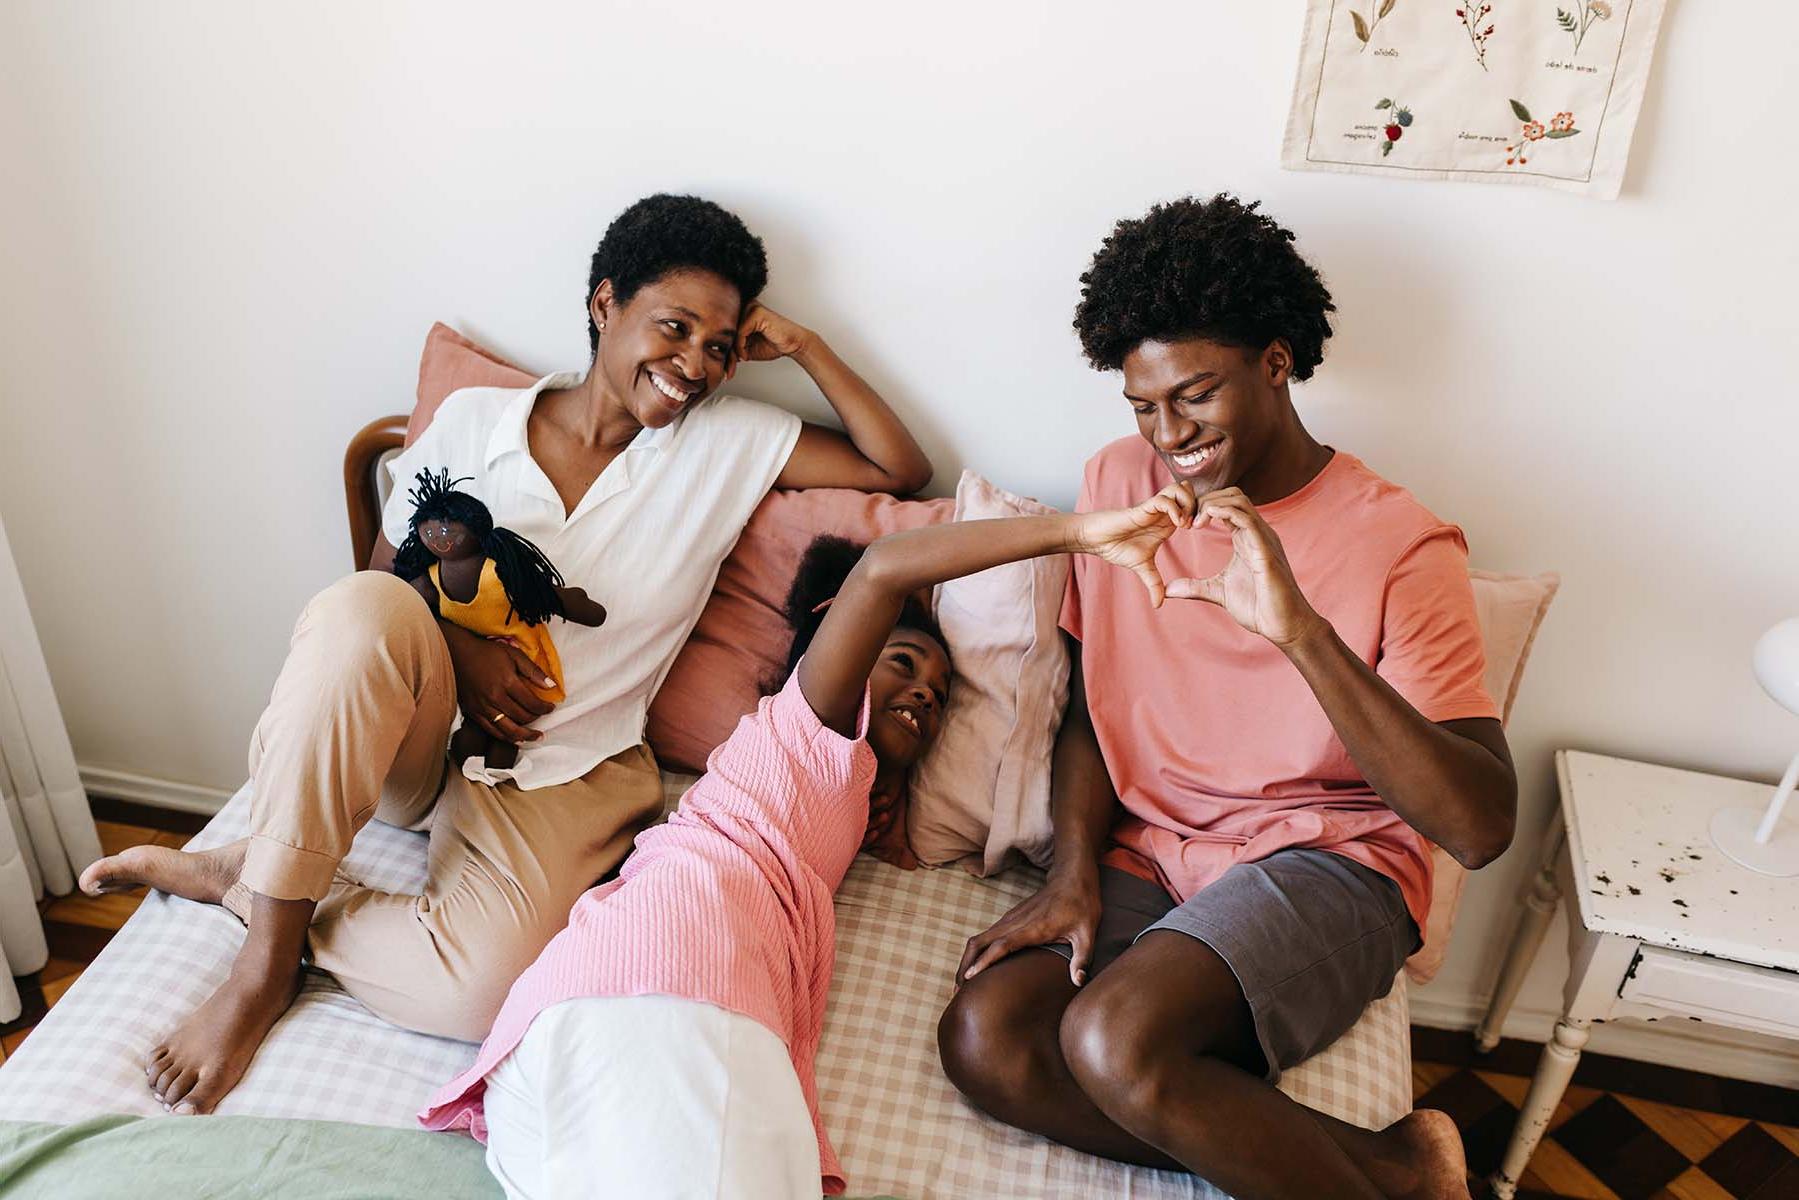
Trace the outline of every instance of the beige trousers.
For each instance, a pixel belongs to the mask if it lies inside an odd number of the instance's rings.
[[[389,573],[362,571],[314,596],[296,624],[290,651],[250,743],[251,837],[240,882],[225,898],[226,906],[248,922],[252,895],[319,901],[309,939],[312,960],[382,1018],[420,1032],[468,1040],[483,1038],[513,982],[564,925],[573,901],[623,860],[635,835],[659,814],[662,794],[655,760],[646,745],[633,746],[566,784],[530,790],[472,782],[450,763],[445,750],[456,705],[453,667],[436,620],[414,589]],[[423,896],[380,892],[342,878],[337,870],[357,832],[371,819],[430,833],[428,879]]]

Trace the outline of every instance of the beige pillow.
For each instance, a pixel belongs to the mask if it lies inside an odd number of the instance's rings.
[[[1536,633],[1559,586],[1559,576],[1549,573],[1533,576],[1504,575],[1480,570],[1469,570],[1486,654],[1485,688],[1501,709],[1501,721],[1509,718]],[[1420,947],[1407,962],[1407,975],[1414,983],[1423,984],[1435,976],[1445,958],[1467,871],[1440,847],[1433,847],[1434,876],[1431,905]]]
[[[933,606],[954,664],[955,677],[939,740],[914,770],[906,828],[912,851],[928,866],[957,862],[983,876],[1005,868],[1019,854],[1040,866],[1048,864],[1051,847],[1049,780],[1053,746],[1067,701],[1070,661],[1057,624],[1070,565],[1064,554],[1001,566],[938,586]],[[1002,490],[973,471],[964,471],[958,486],[954,519],[958,521],[1053,513],[1057,510]]]

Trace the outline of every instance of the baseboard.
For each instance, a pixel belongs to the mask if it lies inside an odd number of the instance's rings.
[[[1629,1020],[1594,1025],[1587,1049],[1598,1053],[1649,1062],[1730,1078],[1755,1081],[1786,1088],[1799,1088],[1799,1043],[1787,1042],[1673,1017],[1665,1023]],[[1472,1030],[1485,1014],[1486,1000],[1439,998],[1413,992],[1409,999],[1412,1023],[1436,1029]],[[1515,1005],[1501,1032],[1502,1036],[1540,1043],[1546,1042],[1560,1013],[1552,1009]]]
[[[177,811],[210,815],[219,811],[231,797],[232,792],[190,784],[179,783],[107,768],[79,765],[80,779],[85,790],[91,795],[126,801]]]

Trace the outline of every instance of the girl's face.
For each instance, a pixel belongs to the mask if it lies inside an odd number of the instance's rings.
[[[952,673],[946,652],[936,639],[921,631],[903,626],[894,629],[869,678],[870,710],[867,737],[882,767],[904,769],[912,766],[938,737]]]
[[[417,527],[418,538],[430,552],[441,561],[457,561],[480,553],[480,543],[467,526],[460,522],[442,517],[433,517],[420,521]]]
[[[595,365],[610,392],[621,399],[639,425],[661,429],[717,389],[730,375],[742,300],[737,288],[713,272],[691,269],[672,272],[640,288],[627,304],[614,301],[610,280],[601,283],[590,303],[595,323],[601,328]]]
[[[1189,481],[1200,495],[1232,485],[1252,491],[1244,477],[1251,476],[1280,432],[1281,396],[1291,370],[1291,358],[1284,342],[1278,340],[1262,351],[1247,350],[1200,337],[1168,342],[1146,341],[1135,348],[1123,359],[1124,393],[1134,412],[1140,434],[1155,450],[1176,481]]]

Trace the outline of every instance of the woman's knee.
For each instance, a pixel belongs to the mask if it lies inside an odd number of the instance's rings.
[[[385,639],[398,630],[411,631],[430,621],[430,613],[423,599],[412,586],[389,572],[359,571],[338,580],[315,595],[307,605],[301,619],[302,630],[325,633],[352,646],[365,646]]]

